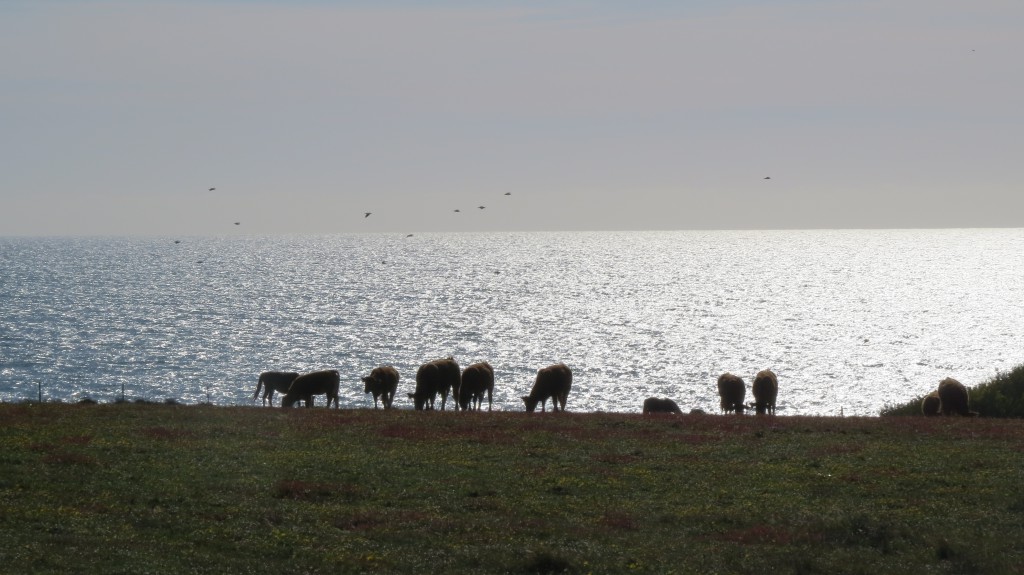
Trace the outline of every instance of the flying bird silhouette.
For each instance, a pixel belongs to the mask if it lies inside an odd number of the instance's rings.
[[[366,212],[364,216],[364,219],[368,217],[373,213],[371,212]]]
[[[213,191],[217,189],[215,187],[211,187],[207,190],[209,191]]]
[[[767,180],[772,178],[769,176],[767,176],[763,178],[763,179]]]
[[[458,209],[454,209],[453,211],[456,213],[458,213],[462,210]]]
[[[485,206],[481,206],[483,205],[479,206],[478,205],[478,209],[482,210],[485,209]]]
[[[503,195],[508,196],[512,195],[511,194],[511,192],[507,192]]]
[[[239,226],[240,224],[240,222],[234,222],[234,225]]]

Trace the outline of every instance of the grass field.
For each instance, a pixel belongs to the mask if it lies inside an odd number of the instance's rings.
[[[0,404],[0,573],[1011,573],[1024,571],[1024,424],[1021,420],[911,417],[853,418],[722,416],[647,417],[631,414],[471,413],[147,405]]]

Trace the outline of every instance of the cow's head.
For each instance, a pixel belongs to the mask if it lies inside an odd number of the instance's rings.
[[[527,412],[534,412],[537,404],[539,400],[529,397],[531,396],[522,396]]]
[[[377,382],[377,380],[370,376],[362,377],[362,381],[365,383],[364,393],[370,393]]]

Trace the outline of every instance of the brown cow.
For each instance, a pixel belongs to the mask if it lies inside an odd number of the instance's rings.
[[[922,401],[921,407],[922,409],[922,413],[926,416],[938,416],[941,412],[941,401],[937,390],[927,395]]]
[[[313,395],[327,395],[327,405],[329,409],[333,400],[335,408],[338,408],[338,402],[340,382],[340,376],[338,370],[324,370],[303,374],[294,379],[282,401],[282,407],[292,407],[298,400],[303,400],[307,408],[313,407]]]
[[[442,403],[441,410],[444,410],[449,391],[454,391],[453,400],[457,401],[461,385],[461,376],[459,364],[451,357],[422,364],[417,372],[415,392],[408,395],[414,402],[415,410],[434,409],[435,398],[439,393],[442,397]]]
[[[572,371],[563,362],[540,369],[537,374],[535,382],[528,396],[522,396],[527,412],[534,412],[538,401],[542,406],[542,411],[546,411],[546,402],[548,398],[552,399],[553,411],[559,411],[559,402],[561,406],[561,411],[565,411],[565,406],[572,382]]]
[[[268,371],[260,374],[256,390],[253,397],[253,401],[259,396],[261,388],[264,390],[263,397],[263,405],[273,404],[273,397],[275,392],[286,393],[292,382],[300,374],[293,372],[286,372]]]
[[[770,370],[763,370],[757,373],[752,384],[752,391],[755,401],[754,406],[756,414],[761,415],[767,413],[771,415],[775,415],[775,407],[778,390],[777,376]]]
[[[682,415],[682,411],[678,406],[676,402],[668,398],[664,398],[648,397],[643,403],[643,415],[658,413],[669,413]]]
[[[952,378],[946,378],[940,382],[937,391],[941,405],[941,411],[943,415],[978,416],[977,412],[969,411],[968,407],[969,403],[969,396],[967,388],[958,381]]]
[[[400,377],[398,372],[393,366],[380,366],[372,370],[369,376],[361,378],[364,384],[364,393],[372,393],[376,410],[378,405],[378,398],[382,399],[384,409],[391,409],[394,397]]]
[[[487,361],[473,364],[463,370],[461,378],[461,385],[458,400],[459,405],[462,410],[480,410],[484,393],[486,392],[488,403],[488,412],[492,407],[492,397],[494,385],[494,376],[493,369]]]
[[[729,413],[734,411],[738,414],[743,414],[744,410],[743,402],[745,395],[745,382],[739,377],[730,373],[724,373],[717,380],[718,391],[721,399],[720,404],[723,413]]]

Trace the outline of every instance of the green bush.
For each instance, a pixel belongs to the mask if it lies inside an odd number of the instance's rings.
[[[999,373],[989,381],[981,384],[970,389],[970,408],[985,417],[1020,418],[1024,417],[1024,365],[1020,365],[1006,373]],[[888,405],[881,410],[880,415],[884,416],[905,415],[922,415],[921,403],[926,395],[921,395],[903,404]]]

